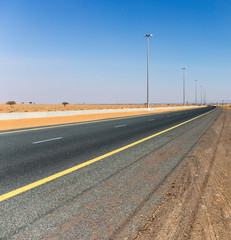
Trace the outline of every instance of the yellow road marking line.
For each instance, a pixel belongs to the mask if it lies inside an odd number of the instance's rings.
[[[136,145],[143,142],[162,134],[176,128],[194,120],[207,114],[215,110],[216,109],[213,110],[198,116],[179,124],[152,135],[132,143],[120,148],[105,154],[78,165],[65,170],[42,179],[22,187],[7,193],[0,195],[0,202],[13,197],[17,195],[44,184],[63,176],[73,172],[84,167],[110,156],[127,149]]]

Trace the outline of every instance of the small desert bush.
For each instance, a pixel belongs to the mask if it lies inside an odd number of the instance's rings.
[[[9,101],[7,102],[6,103],[6,104],[11,106],[11,107],[17,103],[14,101]]]
[[[63,106],[66,107],[66,105],[70,104],[67,102],[62,102]]]

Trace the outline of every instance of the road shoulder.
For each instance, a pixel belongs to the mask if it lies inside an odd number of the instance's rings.
[[[152,217],[140,231],[136,239],[191,239],[195,240],[202,239],[230,239],[231,231],[231,212],[230,208],[231,190],[231,152],[230,148],[231,140],[231,131],[230,127],[231,121],[231,111],[227,110],[223,110],[221,114],[202,137],[193,151],[187,158],[185,163],[178,176],[172,184],[166,195],[165,200],[162,205],[157,208]]]

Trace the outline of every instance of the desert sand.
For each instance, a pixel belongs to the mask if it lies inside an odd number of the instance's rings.
[[[179,107],[171,110],[157,110],[148,112],[144,111],[132,112],[110,113],[89,114],[83,115],[68,116],[62,117],[55,117],[24,119],[4,120],[0,120],[0,131],[7,130],[17,129],[28,128],[46,126],[61,124],[75,123],[78,122],[90,121],[104,119],[123,117],[139,115],[144,114],[158,113],[166,111],[172,111],[181,110],[183,109]],[[100,106],[102,105],[98,105],[96,106]]]
[[[5,103],[0,103],[0,113],[22,112],[37,112],[58,111],[62,111],[83,110],[91,110],[112,109],[117,109],[138,108],[145,108],[147,104],[69,104],[64,107],[64,105],[60,104],[28,104],[16,103],[16,104],[12,106],[8,105]],[[182,105],[170,104],[151,104],[150,107],[173,107],[180,106]]]

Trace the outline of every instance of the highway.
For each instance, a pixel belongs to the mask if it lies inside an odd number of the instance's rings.
[[[126,236],[133,237],[148,217],[148,211],[158,206],[168,186],[164,184],[179,165],[211,123],[221,111],[212,107],[194,109],[156,114],[151,114],[113,119],[108,119],[89,122],[11,131],[0,132],[0,219],[0,239],[40,239],[44,238],[61,239],[65,237],[75,239],[114,239]],[[143,215],[139,211],[147,213]]]

